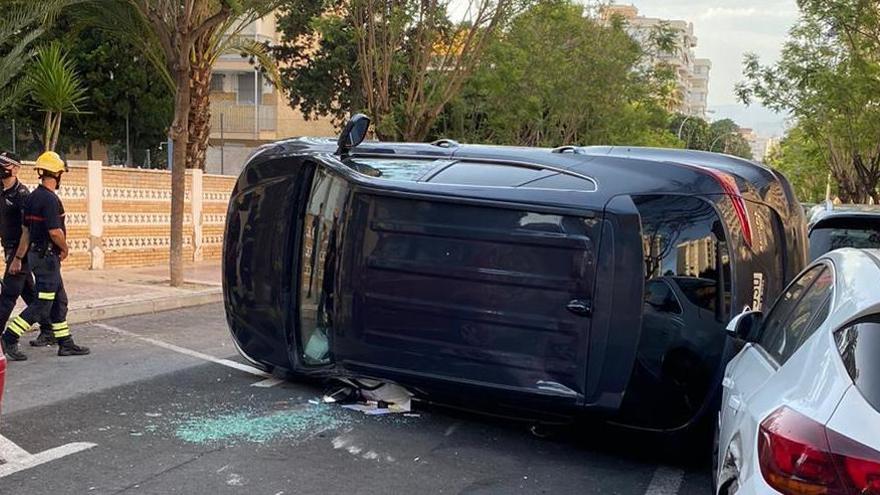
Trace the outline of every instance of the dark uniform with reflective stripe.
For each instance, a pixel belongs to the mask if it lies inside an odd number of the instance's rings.
[[[30,246],[27,257],[35,278],[36,300],[19,315],[9,322],[7,329],[20,336],[29,329],[35,322],[44,320],[47,315],[52,323],[53,334],[59,341],[59,345],[70,338],[70,331],[66,319],[68,308],[68,301],[61,275],[61,262],[59,256],[60,249],[53,243],[49,234],[49,230],[60,229],[66,233],[63,204],[54,192],[40,185],[29,195],[24,208],[24,225],[28,227],[30,235]]]
[[[22,260],[21,271],[16,274],[10,274],[9,268],[18,246],[22,231],[23,207],[30,193],[27,187],[16,179],[15,185],[0,192],[0,243],[4,249],[6,268],[3,278],[3,285],[0,297],[0,328],[5,328],[6,324],[19,296],[28,304],[32,303],[36,295],[33,277],[27,260]]]

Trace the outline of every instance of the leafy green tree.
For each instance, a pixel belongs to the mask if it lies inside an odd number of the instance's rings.
[[[786,136],[775,149],[771,150],[767,160],[767,164],[781,171],[790,181],[799,200],[805,202],[817,203],[825,199],[829,171],[826,163],[828,151],[826,147],[811,139],[807,133],[800,127],[794,127],[788,131]],[[836,195],[836,190],[831,192]]]
[[[64,37],[65,46],[69,47],[71,58],[76,61],[84,83],[88,88],[89,113],[78,116],[70,121],[71,128],[68,133],[80,136],[82,141],[74,143],[85,148],[89,159],[93,158],[92,142],[115,143],[124,143],[126,139],[126,125],[128,125],[132,149],[150,149],[156,156],[160,155],[158,145],[167,139],[167,133],[173,110],[173,95],[168,86],[157,81],[158,74],[146,61],[143,55],[130,44],[111,38],[99,30],[91,28],[68,30]]]
[[[350,111],[363,110],[373,116],[375,133],[381,138],[419,141],[426,138],[448,104],[456,97],[484,60],[484,55],[495,33],[504,26],[521,3],[517,0],[467,0],[458,3],[447,0],[401,0],[386,2],[375,0],[332,1],[324,3],[306,0],[287,0],[282,6],[279,26],[284,35],[283,41],[275,50],[276,58],[286,67],[282,69],[282,85],[292,105],[299,107],[307,118],[330,116],[338,125]],[[452,22],[453,8],[464,18]]]
[[[654,68],[647,61],[647,54],[636,40],[630,37],[618,22],[605,23],[586,13],[583,6],[562,0],[539,2],[515,18],[489,49],[486,60],[465,90],[450,106],[434,133],[471,141],[540,146],[556,146],[566,144],[612,144],[680,146],[681,142],[668,130],[670,115],[665,110]]]
[[[722,153],[749,159],[753,158],[749,144],[740,132],[740,127],[733,121],[729,119],[723,119],[711,123],[699,117],[679,114],[670,120],[669,131],[675,133],[684,144],[684,148]]]
[[[759,101],[774,110],[790,112],[807,141],[822,147],[827,169],[833,175],[843,201],[866,202],[870,198],[879,201],[880,165],[880,109],[876,98],[880,91],[880,52],[878,48],[880,15],[875,2],[845,0],[801,0],[802,15],[784,47],[780,61],[770,66],[761,65],[756,55],[747,55],[744,65],[745,81],[736,86],[739,96],[743,102]]]
[[[353,22],[339,0],[287,0],[280,6],[277,27],[282,34],[282,41],[272,49],[280,69],[281,87],[291,106],[300,109],[306,119],[330,118],[336,126],[340,126],[350,113],[364,108],[359,75],[355,69],[358,55]]]
[[[751,150],[748,141],[744,138],[740,132],[741,128],[731,119],[722,119],[713,122],[709,125],[708,146],[703,150],[728,154],[749,159],[753,158]]]

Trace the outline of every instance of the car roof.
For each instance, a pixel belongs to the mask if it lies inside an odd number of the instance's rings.
[[[835,322],[834,328],[838,328],[842,324],[860,318],[869,314],[880,312],[880,293],[877,289],[877,281],[880,276],[880,249],[871,249],[843,248],[824,254],[815,261],[814,265],[824,260],[833,263],[835,274],[835,284],[837,292],[833,312],[837,314],[840,321]]]
[[[829,201],[813,206],[810,212],[808,222],[809,229],[811,230],[821,223],[831,219],[852,218],[880,218],[880,206],[876,205],[861,205],[857,204],[835,205]]]

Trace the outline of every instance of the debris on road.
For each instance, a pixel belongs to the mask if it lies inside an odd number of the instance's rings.
[[[371,380],[355,379],[342,379],[342,384],[328,391],[323,397],[323,402],[327,404],[339,404],[342,408],[363,413],[370,416],[402,413],[408,417],[420,417],[420,414],[410,414],[413,394],[404,388],[396,384]]]
[[[326,431],[335,429],[348,422],[347,418],[334,412],[326,406],[320,405],[274,412],[261,415],[246,411],[224,414],[212,417],[192,417],[176,429],[175,436],[190,443],[203,444],[219,441],[231,442],[242,441],[257,443],[263,443],[278,438],[306,438]]]

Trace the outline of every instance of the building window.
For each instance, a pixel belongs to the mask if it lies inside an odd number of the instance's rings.
[[[212,74],[210,86],[210,90],[214,92],[224,92],[224,86],[225,74]]]
[[[255,97],[262,99],[260,94],[255,94],[255,79],[262,79],[262,76],[256,76],[252,71],[247,73],[240,73],[237,78],[238,85],[237,90],[237,102],[241,105],[255,105]]]

